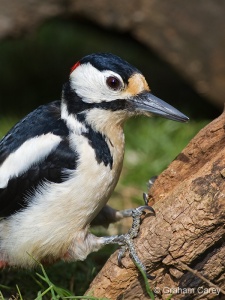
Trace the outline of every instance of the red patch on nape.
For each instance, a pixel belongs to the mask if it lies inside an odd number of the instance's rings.
[[[80,64],[79,60],[76,64],[75,63],[71,69],[70,74],[80,65]]]

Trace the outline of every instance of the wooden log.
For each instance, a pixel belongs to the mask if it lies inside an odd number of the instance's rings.
[[[135,243],[139,257],[147,267],[149,273],[156,276],[154,280],[148,282],[155,292],[155,299],[168,299],[170,294],[174,294],[173,299],[225,299],[225,204],[225,112],[220,116],[200,131],[162,174],[158,177],[149,193],[150,205],[153,205],[157,216],[146,215],[143,220],[138,238],[136,238]],[[106,297],[110,299],[149,299],[142,277],[127,254],[123,260],[124,268],[118,267],[117,256],[117,251],[109,259],[103,268],[93,281],[87,293],[91,294],[97,297]]]

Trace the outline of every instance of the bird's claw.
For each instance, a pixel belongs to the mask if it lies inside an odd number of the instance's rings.
[[[137,254],[135,248],[133,241],[133,238],[128,234],[126,234],[119,237],[124,239],[124,245],[122,245],[119,251],[118,258],[118,263],[119,267],[123,267],[122,259],[125,255],[125,253],[128,249],[129,250],[129,254],[133,261],[136,266],[145,274],[148,279],[153,280],[155,277],[147,273],[145,265],[142,263]]]
[[[145,193],[143,193],[143,197],[145,204],[145,205],[136,208],[131,210],[125,210],[126,216],[132,216],[133,220],[132,225],[127,234],[125,234],[114,236],[108,237],[104,237],[104,244],[119,244],[121,247],[118,254],[118,266],[123,267],[122,259],[123,259],[127,250],[129,251],[129,254],[133,261],[135,265],[139,267],[146,275],[148,279],[154,279],[154,277],[146,273],[146,268],[137,255],[133,241],[134,238],[137,237],[140,228],[141,220],[141,216],[147,212],[145,212],[146,210],[150,211],[155,217],[155,212],[153,208],[152,207],[148,205],[148,195]]]
[[[127,209],[119,211],[120,215],[120,218],[128,217],[132,217],[136,214],[139,214],[140,211],[140,214],[144,213],[145,210],[149,210],[150,211],[155,215],[155,213],[154,209],[150,206],[149,207],[148,202],[149,198],[147,193],[143,193],[144,206],[141,206],[135,209]]]
[[[122,258],[126,257],[125,256],[125,254],[128,249],[129,248],[125,245],[123,245],[119,250],[118,257],[117,255],[118,263],[119,267],[123,267]]]
[[[155,212],[153,208],[147,205],[144,205],[132,210],[132,215],[133,221],[132,226],[128,232],[127,234],[123,235],[124,241],[124,243],[119,251],[118,258],[118,262],[119,266],[123,266],[122,261],[122,259],[125,255],[125,251],[129,250],[130,257],[131,257],[135,264],[136,266],[137,264],[146,275],[148,279],[155,279],[152,276],[147,274],[145,266],[143,265],[138,256],[136,252],[135,247],[133,243],[133,238],[137,237],[140,227],[141,221],[141,217],[145,210],[151,211],[155,216]]]
[[[140,226],[141,220],[140,218],[143,213],[145,213],[145,209],[151,211],[155,216],[155,212],[153,208],[147,205],[143,206],[141,206],[136,208],[132,210],[132,215],[133,221],[132,226],[127,235],[123,235],[132,239],[136,237],[138,233]],[[126,237],[124,240],[124,244],[126,245],[122,245],[119,251],[118,256],[118,265],[123,268],[122,259],[125,255],[125,253],[128,249],[130,253],[131,252],[129,247],[127,244]],[[137,257],[137,254],[133,254],[132,257],[132,258]],[[134,246],[132,245],[133,246],[132,249],[134,249]]]
[[[144,192],[143,195],[143,199],[145,203],[146,206],[148,206],[148,202],[149,198],[148,194]]]
[[[154,216],[156,215],[155,211],[152,207],[148,205],[143,205],[145,206],[141,206],[135,209],[137,212],[134,212],[135,215],[135,213],[140,214],[138,213],[142,214],[145,213],[145,210],[148,210],[152,212]]]

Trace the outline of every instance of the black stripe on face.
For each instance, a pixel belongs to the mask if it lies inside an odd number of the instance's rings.
[[[124,110],[131,111],[133,110],[132,106],[129,102],[124,99],[119,99],[107,102],[108,101],[103,101],[99,103],[89,103],[83,102],[81,97],[76,94],[76,93],[71,87],[69,82],[65,83],[63,89],[63,95],[65,103],[66,101],[67,109],[69,114],[78,114],[85,111],[85,110],[89,110],[95,108],[103,109],[106,110],[115,111]]]

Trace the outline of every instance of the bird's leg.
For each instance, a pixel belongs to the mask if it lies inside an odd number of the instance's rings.
[[[129,230],[127,234],[118,235],[106,237],[102,237],[102,242],[104,245],[111,244],[117,244],[122,246],[119,252],[118,257],[118,262],[120,266],[123,265],[121,261],[125,254],[126,250],[128,250],[130,255],[130,256],[136,265],[140,265],[138,266],[146,273],[146,269],[142,262],[140,260],[136,252],[133,240],[138,234],[141,222],[141,217],[144,212],[145,214],[145,210],[148,210],[155,214],[154,210],[151,206],[145,205],[132,210],[132,213],[133,221],[131,229]],[[148,276],[147,277],[151,279],[152,277],[146,274]],[[143,196],[145,201],[145,199],[146,195],[144,194]]]
[[[113,208],[108,205],[105,205],[99,213],[91,223],[91,226],[103,226],[107,228],[110,225],[108,224],[114,223],[126,217],[131,217],[132,215],[132,210],[134,209],[127,209],[119,211]]]
[[[123,218],[128,217],[132,217],[133,215],[132,216],[133,212],[133,209],[124,209],[126,210],[116,211],[115,218],[116,222],[117,221]],[[157,178],[157,176],[154,176],[150,178],[148,182],[148,189],[150,190],[154,183]],[[148,202],[149,198],[147,193],[143,193],[143,199],[146,207],[147,205],[148,207]]]
[[[120,214],[121,216],[121,218],[129,217],[133,217],[133,213],[134,209],[124,209],[126,210],[117,211],[119,217]],[[144,207],[149,207],[148,202],[149,198],[147,193],[144,192],[143,194],[143,198],[145,205],[146,206]],[[155,183],[151,181],[151,180],[150,178],[148,185],[149,183],[149,188],[150,190],[151,186]],[[136,209],[143,207],[143,206],[139,207]],[[147,209],[149,208],[146,208]]]
[[[108,224],[114,223],[121,220],[121,219],[129,217],[132,217],[133,209],[129,209],[121,210],[119,211],[113,208],[108,205],[105,205],[99,213],[91,223],[91,226],[101,225],[107,228],[110,225]],[[148,184],[149,190],[154,183],[154,182],[157,177],[153,177],[149,180]],[[147,193],[143,193],[143,197],[145,205],[148,206],[148,195]]]
[[[83,230],[76,234],[67,252],[63,255],[62,259],[68,261],[80,260],[84,260],[91,252],[97,251],[104,246],[110,244],[117,244],[121,246],[118,256],[118,262],[121,267],[122,265],[122,259],[128,249],[130,256],[136,265],[137,265],[146,273],[146,269],[136,253],[135,246],[133,240],[138,234],[141,222],[141,216],[146,213],[145,211],[147,210],[155,214],[154,209],[148,205],[148,197],[146,193],[144,193],[143,198],[146,205],[138,207],[138,208],[126,211],[126,216],[133,216],[133,221],[132,226],[129,231],[125,234],[103,237],[98,237],[87,231]],[[152,279],[153,277],[146,274],[149,279]],[[112,208],[106,207],[105,209],[113,210]]]
[[[114,223],[124,218],[128,217],[132,217],[132,215],[133,209],[129,209],[121,210],[119,211],[107,205],[106,204],[92,222],[91,225],[93,226],[97,225],[101,225],[108,228],[109,224]],[[148,190],[149,188],[150,190],[154,183],[157,178],[157,176],[152,176],[154,177],[151,177],[148,183]],[[146,206],[148,206],[148,195],[147,193],[143,193],[143,198]]]

